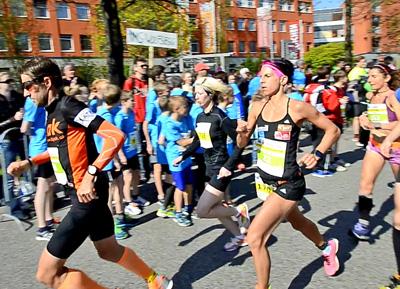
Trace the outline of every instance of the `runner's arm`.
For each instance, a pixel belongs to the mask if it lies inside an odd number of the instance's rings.
[[[200,147],[200,141],[198,137],[197,133],[194,129],[193,134],[194,134],[192,138],[193,138],[193,140],[191,144],[187,147],[186,146],[186,150],[182,153],[182,159],[184,160],[194,154],[196,150]]]
[[[237,124],[236,120],[232,120],[228,118],[225,118],[222,123],[222,128],[227,135],[233,140],[237,140],[237,131],[236,133]],[[244,149],[245,148],[240,148],[235,144],[234,150],[232,154],[222,167],[224,167],[230,171],[234,171],[234,168],[238,160]]]
[[[253,102],[252,107],[249,113],[248,120],[247,122],[240,120],[237,121],[237,132],[236,143],[239,148],[243,148],[247,145],[256,125],[257,118],[261,112],[262,109],[265,103],[264,101],[257,101]]]

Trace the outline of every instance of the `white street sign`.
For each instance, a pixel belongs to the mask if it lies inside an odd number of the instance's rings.
[[[152,30],[145,30],[141,29],[127,28],[126,39],[126,43],[132,45],[138,45],[164,48],[177,49],[178,45],[178,39],[176,33],[171,33]]]

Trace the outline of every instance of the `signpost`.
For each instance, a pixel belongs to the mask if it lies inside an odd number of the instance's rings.
[[[177,33],[164,32],[153,30],[147,30],[131,28],[127,28],[126,37],[126,43],[129,45],[140,45],[149,47],[149,57],[148,64],[149,62],[149,67],[153,67],[154,51],[154,47],[166,48],[171,49],[178,49],[178,40]],[[149,81],[150,88],[152,85],[151,81]]]

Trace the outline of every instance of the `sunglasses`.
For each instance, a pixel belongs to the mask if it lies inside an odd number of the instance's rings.
[[[147,64],[142,64],[144,65],[139,66],[144,69],[149,67],[148,66]]]
[[[14,80],[10,79],[4,81],[0,81],[0,83],[6,84],[10,84],[14,82]]]
[[[40,83],[38,79],[33,79],[22,83],[22,87],[26,90],[30,90],[33,86],[33,85],[38,84]]]

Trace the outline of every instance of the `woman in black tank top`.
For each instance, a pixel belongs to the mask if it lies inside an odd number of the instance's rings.
[[[256,289],[265,289],[270,288],[269,282],[270,262],[268,251],[265,246],[269,238],[275,229],[283,219],[287,219],[297,231],[298,230],[323,251],[324,265],[326,273],[330,276],[334,275],[340,267],[336,255],[339,242],[335,239],[325,241],[315,224],[301,214],[297,207],[298,202],[302,199],[305,189],[304,177],[299,167],[298,162],[309,169],[314,168],[318,161],[337,139],[340,133],[335,125],[313,107],[306,103],[290,99],[283,93],[293,74],[293,66],[286,58],[272,62],[264,62],[260,72],[261,82],[261,93],[265,98],[260,102],[254,103],[249,113],[248,123],[238,120],[237,137],[237,146],[242,147],[246,146],[252,133],[256,130],[258,151],[258,173],[256,173],[256,186],[258,190],[258,195],[268,195],[262,207],[251,224],[247,236],[247,240],[253,254],[257,277]],[[326,132],[314,155],[307,153],[297,162],[297,147],[301,124],[304,120],[308,120]]]

